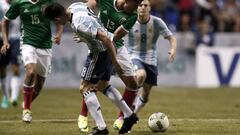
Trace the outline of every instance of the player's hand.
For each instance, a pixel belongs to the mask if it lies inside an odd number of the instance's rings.
[[[79,36],[75,34],[73,36],[73,40],[77,43],[78,43],[82,42]]]
[[[58,45],[60,45],[61,41],[61,36],[55,35],[53,39],[53,42]]]
[[[175,49],[172,49],[168,51],[169,58],[169,62],[173,62],[175,58],[176,54],[176,53]]]
[[[1,54],[6,54],[8,48],[9,50],[10,46],[9,43],[5,43],[7,44],[3,44],[3,46],[1,48]]]

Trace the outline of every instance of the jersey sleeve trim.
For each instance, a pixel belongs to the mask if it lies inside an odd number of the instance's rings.
[[[6,16],[4,16],[4,19],[8,20],[12,20],[10,19]]]

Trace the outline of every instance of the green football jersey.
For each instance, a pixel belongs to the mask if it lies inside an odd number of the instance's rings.
[[[52,47],[51,32],[50,22],[47,18],[43,16],[42,12],[42,8],[47,5],[53,2],[52,0],[37,0],[37,2],[33,2],[30,0],[15,0],[11,5],[5,16],[7,18],[10,20],[16,19],[19,15],[20,16],[21,22],[21,40],[22,44],[26,44],[31,45],[37,48],[41,48],[45,49],[50,48]]]
[[[115,3],[113,3],[117,0],[97,0],[99,1],[98,6],[99,4],[100,15],[100,19],[104,26],[110,32],[114,33],[114,32],[118,27],[122,25],[126,30],[130,30],[135,23],[137,19],[137,13],[135,12],[130,14],[123,11],[118,11],[115,6]],[[118,48],[122,46],[123,46],[123,39],[116,41],[116,47]]]

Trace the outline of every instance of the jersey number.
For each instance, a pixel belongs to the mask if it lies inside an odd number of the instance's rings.
[[[107,30],[108,29],[114,30],[115,23],[112,21],[108,19],[107,24],[106,28],[107,26]]]
[[[40,22],[38,15],[31,15],[32,23],[33,24],[39,24]]]

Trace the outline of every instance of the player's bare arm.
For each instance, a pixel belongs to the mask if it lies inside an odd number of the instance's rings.
[[[87,2],[86,2],[88,7],[96,14],[94,15],[97,15],[99,11],[98,4],[97,5],[98,0],[87,0]]]
[[[118,62],[116,56],[116,49],[114,48],[114,44],[113,46],[111,39],[110,41],[110,38],[107,37],[106,33],[103,32],[98,30],[97,35],[97,39],[101,40],[103,44],[106,48],[110,55],[112,60],[112,62],[114,65],[119,75],[123,74],[123,69],[122,69],[120,64]]]
[[[63,32],[64,26],[59,24],[56,24],[56,34],[53,39],[53,41],[54,43],[59,45],[61,42],[61,37]]]
[[[6,19],[3,19],[1,26],[2,31],[3,45],[1,49],[1,53],[4,54],[6,54],[7,50],[8,48],[9,50],[10,46],[8,40],[8,32],[10,21]]]
[[[177,41],[176,40],[175,36],[172,35],[165,38],[170,42],[171,49],[170,47],[170,50],[168,52],[169,57],[169,61],[172,62],[173,62],[176,56]]]
[[[128,34],[128,32],[122,25],[120,26],[116,29],[114,33],[114,36],[113,40],[115,41],[121,39],[126,35]]]

